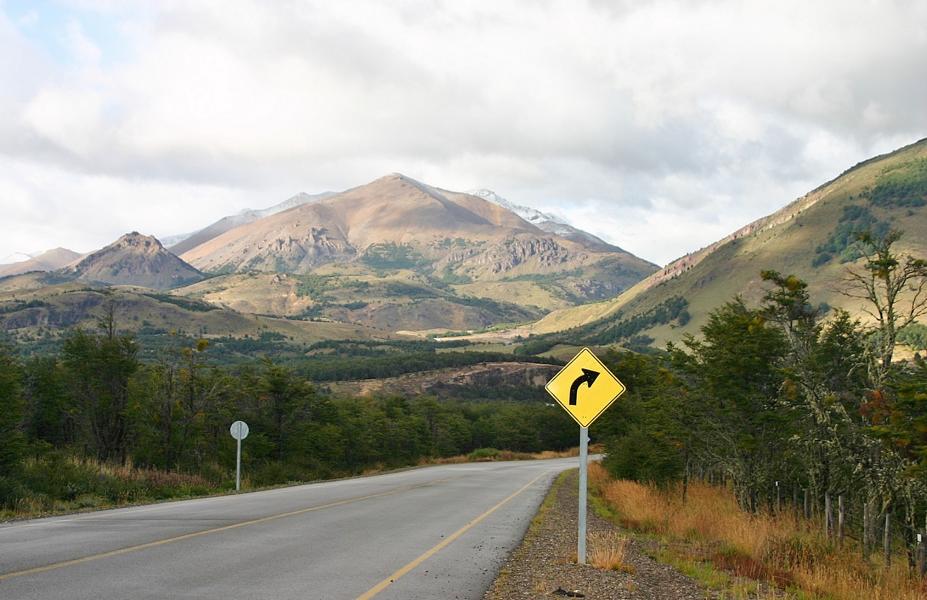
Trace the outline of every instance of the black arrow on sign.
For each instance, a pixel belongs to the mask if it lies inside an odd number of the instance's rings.
[[[575,379],[570,388],[569,405],[576,405],[577,401],[577,396],[578,390],[582,383],[586,383],[590,389],[600,373],[595,371],[583,368],[583,374]]]

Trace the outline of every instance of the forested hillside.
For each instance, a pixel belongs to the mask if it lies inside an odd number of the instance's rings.
[[[820,527],[822,542],[797,554],[787,550],[819,538],[775,539],[769,544],[747,550],[731,548],[728,564],[759,564],[754,573],[789,573],[789,579],[818,568],[814,561],[832,561],[853,572],[845,575],[859,590],[883,590],[878,573],[846,556],[845,539],[859,540],[854,551],[867,560],[874,554],[884,555],[884,564],[901,548],[914,567],[919,534],[923,536],[927,509],[927,363],[919,354],[906,361],[897,359],[896,342],[927,309],[927,261],[899,249],[897,231],[880,234],[863,233],[856,239],[863,259],[850,274],[843,292],[861,300],[873,316],[865,323],[841,310],[824,311],[804,280],[770,270],[756,273],[764,289],[758,302],[733,296],[710,312],[697,337],[687,336],[663,355],[609,354],[607,362],[629,388],[628,394],[596,423],[597,435],[608,437],[606,467],[615,477],[658,484],[685,498],[689,481],[721,483],[733,490],[742,509],[752,514],[778,511],[785,506]],[[834,591],[838,585],[818,574],[821,590]]]

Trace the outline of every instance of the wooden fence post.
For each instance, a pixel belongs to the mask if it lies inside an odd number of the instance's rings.
[[[845,509],[843,496],[842,494],[838,496],[838,510],[837,535],[838,545],[842,547],[844,539],[845,510]]]
[[[917,533],[917,572],[920,577],[924,577],[925,571],[927,568],[927,563],[925,563],[925,545],[922,533]]]
[[[864,561],[868,561],[869,559],[871,532],[870,534],[871,526],[870,503],[868,497],[866,497],[863,502],[863,529],[861,549],[862,549],[862,557]]]
[[[891,529],[890,518],[891,512],[888,508],[885,513],[883,537],[883,551],[885,566],[888,567],[891,563]]]

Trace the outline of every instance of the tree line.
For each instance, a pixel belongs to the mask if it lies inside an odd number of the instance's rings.
[[[895,251],[900,231],[880,236],[865,234],[858,237],[861,265],[847,269],[840,293],[861,302],[869,318],[862,322],[840,309],[824,313],[800,278],[771,271],[761,272],[767,290],[760,306],[750,306],[736,297],[711,313],[698,338],[689,336],[660,356],[610,353],[607,360],[630,389],[620,409],[605,414],[596,427],[608,440],[606,466],[618,477],[678,486],[684,496],[690,477],[731,485],[743,509],[755,512],[791,504],[800,512],[819,518],[827,534],[837,542],[850,535],[860,540],[866,557],[881,543],[887,558],[899,530],[913,566],[918,535],[927,529],[927,363],[919,356],[903,362],[895,358],[898,336],[927,313],[927,262]]]
[[[249,479],[255,486],[360,473],[375,466],[392,467],[414,464],[424,458],[458,455],[489,447],[524,452],[567,448],[574,444],[575,428],[562,410],[544,403],[539,390],[537,402],[439,401],[432,397],[349,398],[322,394],[306,376],[266,359],[231,368],[208,362],[209,344],[204,339],[163,353],[153,362],[141,362],[139,342],[131,335],[117,331],[115,309],[111,306],[95,331],[75,330],[67,335],[58,354],[20,359],[11,347],[0,348],[0,505],[10,506],[29,493],[23,467],[64,455],[91,458],[102,464],[127,464],[200,475],[214,482],[229,482],[233,473],[235,444],[227,428],[238,418],[250,424],[251,434],[243,445],[243,458]]]

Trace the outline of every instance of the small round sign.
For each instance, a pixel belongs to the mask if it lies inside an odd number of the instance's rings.
[[[233,423],[230,428],[230,432],[233,438],[237,440],[242,440],[246,438],[249,433],[249,429],[248,425],[244,422],[239,420]]]

